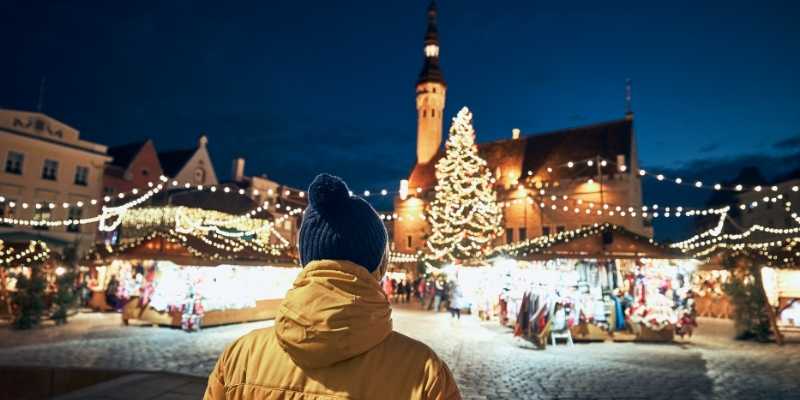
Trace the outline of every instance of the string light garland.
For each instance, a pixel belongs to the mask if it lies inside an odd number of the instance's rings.
[[[28,246],[21,250],[17,250],[13,247],[7,247],[4,242],[0,239],[0,267],[12,267],[20,265],[40,262],[49,258],[51,251],[45,242],[37,240],[33,240],[29,241]]]

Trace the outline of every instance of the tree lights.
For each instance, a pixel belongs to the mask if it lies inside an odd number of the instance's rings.
[[[474,260],[482,258],[496,236],[500,234],[502,213],[496,202],[496,196],[491,183],[491,173],[488,169],[486,161],[479,157],[475,143],[475,134],[472,124],[472,115],[468,108],[464,106],[453,120],[446,146],[446,154],[436,165],[437,186],[435,190],[435,197],[429,208],[427,217],[433,231],[426,242],[434,258],[440,260]]]

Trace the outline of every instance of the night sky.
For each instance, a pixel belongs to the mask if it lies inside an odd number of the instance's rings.
[[[233,156],[246,157],[248,174],[265,174],[282,182],[304,188],[316,172],[329,171],[345,177],[354,189],[394,187],[407,175],[415,159],[416,117],[413,88],[421,65],[427,0],[410,1],[206,2],[76,2],[2,1],[0,9],[4,56],[0,65],[0,108],[35,110],[42,76],[46,76],[44,112],[81,130],[83,139],[114,145],[153,137],[159,150],[192,146],[201,132],[207,133],[218,174],[226,180]],[[512,127],[533,133],[623,117],[625,78],[633,79],[635,124],[641,163],[647,168],[671,171],[689,180],[697,176],[709,181],[733,177],[741,166],[755,164],[771,177],[797,166],[800,155],[800,13],[797,2],[661,2],[586,2],[442,0],[438,2],[442,65],[448,86],[446,115],[451,116],[463,105],[472,107],[479,141],[510,137]],[[645,200],[680,205],[702,204],[707,193],[645,182]],[[675,235],[675,228],[655,226],[660,237]]]

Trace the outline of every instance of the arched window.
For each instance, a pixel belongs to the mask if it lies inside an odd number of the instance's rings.
[[[194,177],[195,183],[201,184],[204,183],[205,179],[205,170],[202,168],[197,168],[194,172]]]
[[[422,117],[425,118],[427,113],[426,114],[427,110],[425,109],[423,109]]]
[[[434,117],[435,117],[435,109],[432,109],[431,112],[431,116]]]

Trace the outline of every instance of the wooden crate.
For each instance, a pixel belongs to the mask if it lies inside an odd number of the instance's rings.
[[[214,326],[255,321],[274,319],[282,299],[268,299],[266,300],[258,300],[255,307],[241,309],[221,310],[215,310],[206,312],[202,319],[202,327]],[[176,327],[181,327],[181,312],[160,312],[155,310],[150,307],[143,309],[139,306],[139,300],[137,296],[129,300],[124,307],[122,314],[123,323],[127,324],[129,320],[137,320],[146,322],[157,325]]]
[[[593,324],[589,323],[581,323],[573,326],[570,329],[573,341],[580,342],[601,342],[606,340],[610,337],[608,332]]]
[[[674,339],[674,326],[670,325],[661,330],[656,331],[642,324],[634,325],[634,334],[635,332],[637,342],[672,342]]]

